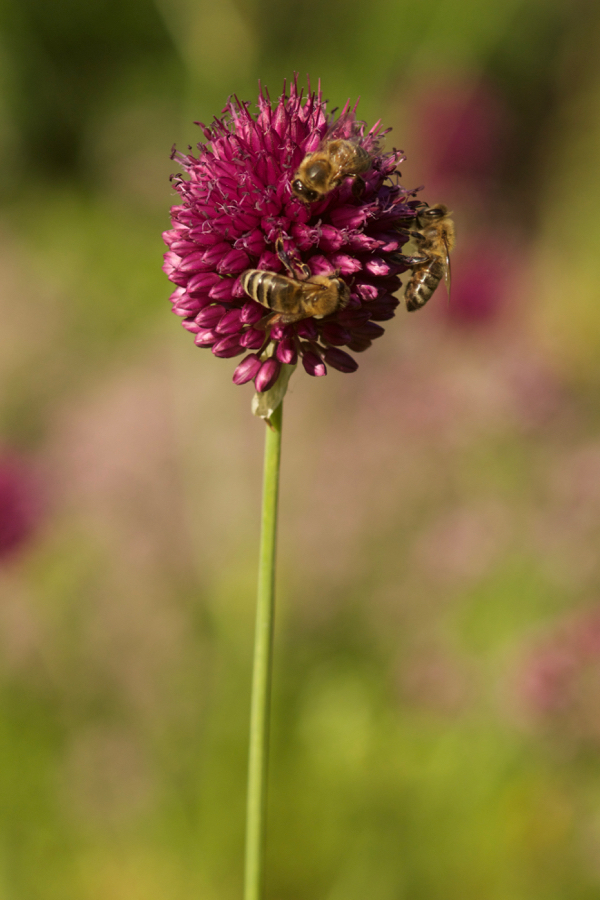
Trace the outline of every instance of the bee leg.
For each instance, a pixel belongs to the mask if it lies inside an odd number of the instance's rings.
[[[294,269],[292,265],[290,257],[284,247],[283,239],[280,235],[276,240],[275,246],[277,255],[290,276],[294,278],[296,277]]]
[[[400,264],[406,265],[412,268],[413,267],[425,264],[429,261],[429,257],[409,256],[402,254],[396,254],[394,258]]]
[[[360,199],[364,193],[366,186],[364,179],[359,175],[353,175],[349,176],[353,179],[352,189],[352,193],[355,198]]]
[[[299,280],[306,280],[311,277],[311,272],[308,266],[296,259],[292,263],[292,259],[285,249],[283,243],[283,239],[281,236],[277,238],[275,246],[278,257],[286,269],[290,277]]]

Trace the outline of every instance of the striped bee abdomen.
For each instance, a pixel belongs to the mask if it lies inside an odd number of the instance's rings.
[[[446,268],[442,259],[434,256],[425,264],[415,269],[405,291],[405,303],[408,311],[415,311],[426,304],[440,283],[445,274]]]

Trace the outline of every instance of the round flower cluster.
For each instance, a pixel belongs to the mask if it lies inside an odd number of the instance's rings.
[[[335,119],[328,117],[320,88],[304,97],[295,80],[274,107],[267,93],[260,91],[256,118],[250,111],[250,104],[231,98],[220,119],[216,118],[209,128],[199,123],[209,144],[198,144],[199,157],[172,152],[189,177],[173,176],[174,187],[183,201],[171,210],[172,228],[162,235],[168,247],[163,270],[177,287],[171,296],[173,310],[200,347],[210,347],[216,357],[233,357],[247,353],[235,370],[233,380],[237,385],[254,380],[257,392],[265,392],[277,382],[282,364],[295,364],[299,357],[310,376],[326,375],[328,364],[342,372],[354,372],[359,365],[342,347],[358,352],[365,351],[384,330],[379,323],[392,318],[399,301],[392,295],[401,285],[398,274],[405,270],[397,253],[408,238],[397,229],[415,214],[410,194],[397,183],[397,166],[403,158],[398,151],[382,153],[379,148],[382,135],[379,123],[367,132],[363,123],[352,121],[358,140],[371,157],[371,166],[364,176],[364,189],[358,197],[351,177],[310,205],[300,201],[290,190],[294,175],[306,155],[317,150]],[[286,325],[245,294],[240,277],[250,268],[282,274],[283,264],[275,248],[283,240],[289,257],[308,267],[312,276],[339,274],[350,289],[350,299],[344,307],[322,318],[311,317]],[[339,116],[354,120],[348,105]]]

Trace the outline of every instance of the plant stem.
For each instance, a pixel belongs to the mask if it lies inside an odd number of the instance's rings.
[[[246,832],[244,900],[262,900],[263,894],[269,724],[272,662],[277,515],[282,419],[282,403],[271,416],[270,425],[266,429],[258,587],[251,706]]]

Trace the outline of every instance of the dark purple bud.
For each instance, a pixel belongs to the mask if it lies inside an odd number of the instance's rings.
[[[259,349],[265,342],[266,336],[264,331],[250,327],[240,336],[240,345],[249,349]]]
[[[354,284],[354,289],[361,298],[367,301],[371,301],[377,298],[380,293],[380,288],[372,284],[359,282]]]
[[[171,280],[173,280],[173,276],[178,270],[181,260],[181,258],[175,253],[169,250],[164,255],[164,261],[162,269],[169,278]],[[183,282],[184,284],[188,282]]]
[[[181,257],[186,256],[193,252],[197,251],[198,247],[193,241],[179,240],[174,240],[170,245],[170,249]]]
[[[202,310],[211,303],[210,299],[205,297],[206,298],[191,298],[191,302],[187,303],[173,307],[172,311],[177,315],[187,317],[194,317]]]
[[[282,339],[285,335],[287,330],[287,326],[280,322],[277,322],[271,326],[270,335],[273,340],[278,341]]]
[[[324,255],[320,254],[311,257],[308,263],[310,269],[313,276],[331,276],[335,270],[335,267],[332,263],[331,259]]]
[[[207,248],[222,242],[219,234],[209,229],[210,229],[210,224],[207,220],[200,228],[191,228],[189,234],[198,245]]]
[[[196,318],[196,322],[200,327],[213,329],[217,326],[225,314],[226,311],[224,307],[219,305],[211,305],[200,311]]]
[[[246,302],[241,309],[241,321],[245,324],[254,324],[260,320],[265,314],[265,308],[254,302]]]
[[[233,300],[233,290],[235,282],[234,278],[221,278],[219,282],[212,286],[209,292],[210,299],[226,302]]]
[[[270,358],[263,363],[255,381],[256,389],[260,394],[270,389],[276,382],[281,369],[281,364],[276,359]]]
[[[265,243],[265,238],[263,233],[259,228],[255,228],[241,236],[236,243],[236,249],[242,249],[253,256],[258,256],[264,251]]]
[[[268,250],[263,252],[256,267],[258,269],[279,272],[281,269],[281,263],[277,255],[271,251]]]
[[[299,336],[308,340],[316,340],[318,337],[318,332],[316,324],[313,318],[307,318],[297,323],[295,327],[296,332]]]
[[[225,313],[225,314],[215,329],[218,335],[228,335],[238,333],[241,329],[241,309],[234,309]]]
[[[352,340],[347,343],[348,348],[355,352],[363,352],[369,348],[372,344],[371,340],[358,335],[354,336],[353,334]]]
[[[302,355],[302,362],[305,370],[309,375],[317,377],[325,376],[328,373],[325,365],[318,355],[309,350],[304,352]]]
[[[339,349],[334,347],[329,347],[324,354],[324,358],[326,362],[338,370],[345,373],[351,373],[357,370],[358,364],[350,355]]]
[[[330,258],[330,265],[333,264],[333,269],[339,269],[342,276],[350,275],[361,270],[362,266],[361,262],[355,257],[348,254],[340,253],[333,253]]]
[[[340,229],[345,228],[359,229],[364,224],[368,217],[369,213],[367,209],[353,205],[339,207],[331,211],[330,216],[331,221],[335,227]]]
[[[370,257],[365,263],[365,269],[370,275],[386,277],[390,272],[392,267],[382,257]]]
[[[338,313],[336,318],[340,325],[344,327],[356,327],[365,323],[371,318],[371,307],[369,306],[366,310],[364,307],[352,308],[345,308]]]
[[[262,363],[256,354],[250,354],[243,359],[241,363],[239,363],[234,372],[233,378],[233,382],[238,385],[246,383],[254,379],[257,374],[262,367]]]
[[[350,332],[335,322],[329,322],[321,325],[321,335],[324,342],[335,345],[342,345],[347,343],[351,338]]]
[[[217,339],[217,335],[210,329],[201,328],[196,335],[194,342],[197,346],[204,347],[209,347],[213,345]]]
[[[200,272],[191,277],[187,284],[188,293],[193,294],[208,294],[210,290],[213,286],[221,281],[220,277],[214,272]]]
[[[188,331],[192,333],[198,333],[200,330],[200,326],[198,326],[194,319],[188,318],[182,321],[182,326]]]
[[[348,249],[353,252],[360,253],[372,252],[380,248],[380,243],[374,238],[368,235],[361,233],[354,233],[352,235],[347,243]]]
[[[394,317],[395,311],[399,304],[399,300],[390,295],[385,294],[371,303],[369,303],[367,308],[369,311],[371,319],[377,321],[385,321]]]
[[[236,274],[246,270],[249,266],[249,256],[242,250],[237,250],[233,249],[222,258],[217,265],[217,271],[221,274]]]
[[[326,252],[331,252],[338,251],[346,241],[344,234],[336,228],[330,225],[323,225],[321,228],[321,237],[319,243],[320,249]]]
[[[373,322],[368,322],[363,325],[352,329],[352,337],[358,336],[368,338],[366,339],[372,340],[381,336],[384,334],[384,328]]]
[[[188,273],[197,271],[203,264],[204,251],[197,251],[192,253],[191,253],[183,259],[179,267],[179,271]]]
[[[239,338],[237,335],[231,335],[223,338],[213,345],[212,351],[215,356],[225,358],[234,357],[241,354],[245,348],[240,345]]]
[[[310,227],[304,224],[295,224],[292,228],[292,234],[299,250],[304,251],[308,250],[319,242],[321,231],[320,227]]]
[[[175,305],[182,299],[186,296],[186,288],[182,286],[178,286],[172,293],[169,298],[170,302]]]
[[[281,363],[294,365],[297,361],[297,350],[293,338],[290,337],[286,337],[279,342],[276,351],[276,357]]]
[[[203,254],[203,262],[208,268],[213,268],[219,264],[232,250],[231,246],[228,242],[221,241],[208,248]]]

